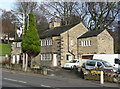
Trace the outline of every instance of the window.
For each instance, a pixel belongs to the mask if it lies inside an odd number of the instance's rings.
[[[91,45],[91,40],[88,40],[88,43],[90,47]]]
[[[102,62],[105,67],[112,67],[112,65],[105,61],[103,62]]]
[[[95,66],[95,63],[97,62],[92,61],[88,61],[86,64],[86,65],[91,66]]]
[[[44,46],[46,46],[46,40],[44,40]]]
[[[91,46],[91,40],[83,40],[85,41],[81,41],[81,46]]]
[[[16,47],[19,48],[21,47],[21,42],[17,42],[19,43],[16,43]]]
[[[84,46],[83,41],[81,41],[81,46]]]
[[[88,40],[86,40],[86,45],[84,46],[88,46]]]
[[[49,44],[47,39],[46,41],[46,45],[48,45]]]
[[[48,46],[53,44],[52,41],[53,40],[41,40],[41,46]]]
[[[44,46],[44,40],[42,40],[42,46]]]
[[[51,54],[41,54],[41,60],[52,60],[52,58]]]
[[[99,67],[103,65],[99,62],[97,62],[97,66]]]
[[[48,40],[48,45],[50,45],[50,40]]]
[[[71,60],[70,63],[76,63],[78,61],[76,60]]]
[[[40,58],[42,61],[43,59],[43,57],[41,53]]]
[[[53,43],[53,42],[54,41],[50,40],[50,45],[54,44]]]

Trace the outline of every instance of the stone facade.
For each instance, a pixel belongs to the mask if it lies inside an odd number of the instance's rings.
[[[113,37],[109,34],[107,30],[104,30],[102,33],[97,36],[98,44],[98,54],[114,54],[114,41]]]
[[[19,42],[14,42],[13,41],[12,46],[11,50],[12,48],[11,55],[11,63],[15,64],[15,63],[19,64],[20,60],[22,60],[21,56],[22,58],[21,54],[22,55],[21,45],[21,41]]]
[[[86,38],[78,39],[78,53],[79,55],[86,54],[96,54],[98,51],[97,46],[98,42],[96,37],[88,37],[90,38]],[[91,46],[82,46],[82,43],[80,42],[87,41],[90,40],[91,42]]]
[[[41,51],[39,56],[40,58],[40,65],[43,66],[51,67],[55,67],[61,65],[59,64],[60,62],[60,36],[56,36],[54,37],[50,37],[43,39],[41,39]],[[46,45],[45,46],[43,42],[45,42]]]
[[[114,52],[114,42],[113,38],[109,33],[107,30],[102,31],[100,34],[99,34],[96,36],[87,37],[81,38],[78,39],[78,52],[79,58],[82,58],[82,55],[95,54],[113,54]]]
[[[63,67],[63,66],[66,62],[78,57],[77,54],[78,54],[77,51],[77,47],[78,49],[77,44],[77,37],[83,34],[89,30],[81,23],[78,24],[67,31],[63,33],[60,34],[61,38],[61,67]]]

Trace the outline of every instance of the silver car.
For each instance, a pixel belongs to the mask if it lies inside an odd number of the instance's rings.
[[[83,67],[87,70],[97,69],[97,68],[110,69],[115,72],[117,72],[117,69],[115,68],[110,64],[106,61],[101,60],[97,59],[94,59],[86,61],[86,63],[84,63]]]

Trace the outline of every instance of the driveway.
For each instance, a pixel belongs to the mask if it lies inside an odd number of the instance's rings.
[[[63,77],[67,78],[70,78],[75,79],[80,78],[80,74],[78,74],[76,70],[65,69],[61,68],[55,68],[53,69],[47,69],[49,70],[48,74],[52,76],[59,76],[65,78]]]

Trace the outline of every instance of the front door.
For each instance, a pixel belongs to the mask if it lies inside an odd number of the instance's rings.
[[[57,54],[53,54],[53,66],[57,66]]]

